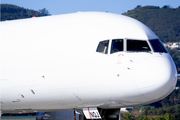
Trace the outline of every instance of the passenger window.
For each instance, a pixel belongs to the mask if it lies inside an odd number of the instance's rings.
[[[106,54],[108,53],[108,50],[109,40],[105,40],[107,41],[101,41],[98,46],[96,52],[98,52]]]
[[[123,51],[123,39],[115,39],[113,40],[112,41],[111,50],[111,54],[116,52]]]
[[[154,52],[158,52],[167,53],[167,50],[165,48],[158,39],[154,40],[150,40],[150,43],[154,51]]]
[[[138,52],[147,52],[151,51],[149,46],[147,42],[147,41],[133,40],[127,40],[127,51]]]

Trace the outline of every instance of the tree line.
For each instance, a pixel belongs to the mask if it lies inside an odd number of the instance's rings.
[[[144,115],[136,116],[132,114],[127,113],[125,114],[121,114],[122,118],[121,116],[122,120],[176,120],[176,118],[169,113],[167,113],[163,115],[156,117],[158,116],[154,117],[147,117],[147,115]]]
[[[18,19],[27,18],[33,17],[34,15],[38,17],[42,16],[46,16],[50,15],[48,11],[47,9],[46,11],[46,8],[41,9],[38,11],[33,10],[29,9],[25,9],[25,8],[14,5],[6,4],[0,4],[1,12],[1,21],[10,20]]]
[[[158,116],[162,116],[166,114],[170,114],[174,119],[175,120],[180,120],[180,104],[176,104],[178,105],[168,107],[154,108],[153,108],[149,106],[145,106],[142,111],[142,114],[145,115]]]

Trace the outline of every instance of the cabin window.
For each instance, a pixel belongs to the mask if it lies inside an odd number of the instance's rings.
[[[148,41],[134,40],[127,40],[127,51],[134,52],[147,52],[151,51],[151,50],[147,42]]]
[[[167,53],[167,51],[160,41],[157,39],[155,40],[150,40],[150,43],[155,53],[156,52]]]
[[[112,42],[111,50],[111,54],[116,52],[123,51],[123,39],[113,39]]]
[[[101,41],[98,46],[96,52],[105,53],[103,54],[108,54],[108,50],[109,40],[104,40],[106,41]]]

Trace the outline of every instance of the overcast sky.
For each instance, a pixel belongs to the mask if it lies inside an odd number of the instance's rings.
[[[50,14],[55,15],[60,14],[71,13],[81,11],[98,11],[105,12],[107,11],[113,13],[121,14],[124,12],[126,12],[133,9],[138,5],[145,6],[150,5],[162,7],[165,5],[169,5],[173,8],[178,8],[176,7],[180,6],[180,0],[1,0],[1,3],[5,4],[11,4],[26,8],[30,9],[37,10],[44,8],[46,8],[49,12]]]

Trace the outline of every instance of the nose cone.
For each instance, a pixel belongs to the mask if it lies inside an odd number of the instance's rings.
[[[174,63],[170,57],[164,56],[163,55],[160,57],[155,57],[149,58],[141,62],[137,65],[135,73],[136,77],[136,81],[137,87],[138,87],[140,92],[145,96],[152,99],[158,99],[158,100],[162,99],[171,93],[175,87],[177,80],[177,72]]]

